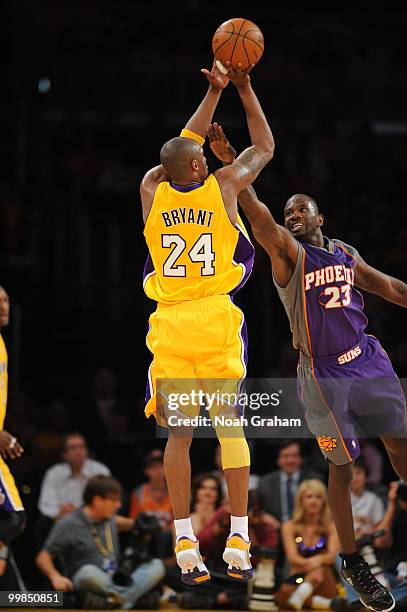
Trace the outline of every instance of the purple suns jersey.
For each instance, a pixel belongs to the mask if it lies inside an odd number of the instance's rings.
[[[364,304],[362,295],[354,288],[354,272],[359,256],[354,248],[338,240],[324,237],[324,247],[316,247],[299,240],[298,258],[293,275],[285,288],[280,287],[273,278],[280,298],[284,306],[290,322],[294,347],[309,357],[322,357],[342,352],[356,345],[364,335],[367,319],[363,311]]]

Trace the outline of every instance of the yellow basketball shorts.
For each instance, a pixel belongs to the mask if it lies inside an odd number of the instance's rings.
[[[145,413],[147,417],[154,415],[160,425],[166,425],[160,406],[168,400],[169,391],[176,394],[201,390],[214,392],[221,389],[221,395],[226,391],[232,396],[237,393],[246,374],[247,358],[247,332],[243,312],[236,306],[228,295],[218,295],[167,306],[159,304],[156,311],[150,316],[146,343],[153,357],[148,374]],[[196,404],[181,407],[181,412],[191,417],[199,414],[200,406]]]
[[[0,508],[9,511],[19,511],[24,510],[24,508],[13,477],[8,466],[0,455]]]

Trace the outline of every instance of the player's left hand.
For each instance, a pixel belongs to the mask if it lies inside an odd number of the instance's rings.
[[[233,163],[236,157],[236,150],[231,145],[227,139],[220,124],[215,122],[209,125],[207,133],[211,149],[217,158],[225,164]]]
[[[5,459],[12,458],[10,459],[15,459],[20,457],[24,451],[24,450],[15,437],[8,432],[3,429],[0,433],[0,452],[1,456]]]
[[[212,86],[219,89],[223,89],[229,84],[229,79],[228,75],[221,72],[216,64],[216,59],[214,61],[210,72],[207,68],[202,68],[201,71],[205,75]]]

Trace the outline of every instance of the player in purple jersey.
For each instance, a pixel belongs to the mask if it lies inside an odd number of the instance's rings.
[[[354,461],[360,452],[357,435],[377,436],[382,439],[395,471],[403,480],[407,482],[407,435],[405,398],[388,356],[375,337],[365,334],[367,319],[363,311],[363,298],[355,286],[401,306],[407,307],[407,284],[370,267],[353,248],[338,240],[325,237],[321,230],[324,219],[312,197],[299,193],[289,198],[284,209],[285,227],[277,224],[266,205],[259,201],[253,188],[249,186],[239,194],[238,200],[251,225],[255,237],[271,258],[273,279],[290,321],[294,347],[299,349],[298,384],[299,400],[306,411],[305,419],[329,465],[329,504],[341,544],[342,576],[354,588],[363,604],[376,612],[387,612],[395,607],[394,597],[373,576],[368,565],[357,552],[350,499],[350,486]],[[233,162],[235,153],[218,124],[212,124],[208,133],[212,150],[224,164]]]

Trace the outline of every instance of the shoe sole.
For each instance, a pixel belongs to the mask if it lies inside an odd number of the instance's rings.
[[[396,604],[396,602],[392,594],[389,591],[389,594],[391,597],[393,601],[393,602],[392,606],[388,608],[382,609],[379,611],[369,605],[365,604],[360,598],[360,601],[364,607],[365,607],[373,611],[374,612],[389,612],[395,608]]]
[[[210,575],[206,567],[202,564],[205,569],[200,570],[197,564],[197,553],[192,549],[179,552],[177,555],[177,563],[181,569],[181,579],[184,584],[191,585],[200,584],[210,580]]]
[[[223,555],[223,559],[228,565],[227,574],[231,577],[238,580],[242,581],[246,581],[250,580],[253,576],[253,567],[242,569],[242,560],[233,548],[226,548]]]

